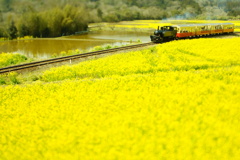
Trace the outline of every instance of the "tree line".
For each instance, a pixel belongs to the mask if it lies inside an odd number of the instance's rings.
[[[228,19],[234,17],[240,18],[240,4],[239,0],[150,0],[152,1],[146,0],[30,0],[0,0],[0,37],[7,37],[11,39],[30,35],[36,37],[54,37],[73,34],[76,32],[87,30],[89,22],[114,22],[126,20],[151,19],[176,19],[180,18],[185,19]]]
[[[2,24],[0,28],[0,37],[8,37],[12,39],[19,37],[29,36],[30,35],[34,37],[56,37],[60,36],[73,34],[78,31],[87,30],[89,20],[88,19],[88,15],[86,15],[87,12],[85,8],[81,7],[80,6],[76,7],[72,5],[67,5],[61,8],[57,6],[49,10],[36,11],[28,8],[30,10],[25,11],[21,14],[16,13],[12,12],[7,13],[4,18],[0,19],[0,23]],[[2,14],[3,17],[3,13]]]

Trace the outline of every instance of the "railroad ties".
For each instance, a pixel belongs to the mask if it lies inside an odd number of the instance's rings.
[[[90,57],[104,54],[111,53],[124,50],[132,49],[146,46],[155,45],[154,43],[150,42],[148,43],[144,43],[140,44],[132,45],[121,47],[104,50],[97,51],[85,53],[68,56],[61,57],[57,58],[50,59],[39,61],[28,63],[17,65],[1,68],[0,69],[0,74],[3,74],[14,71],[19,71],[27,69],[35,68],[41,66],[57,63],[66,62],[70,62],[71,64],[73,60],[78,59]]]

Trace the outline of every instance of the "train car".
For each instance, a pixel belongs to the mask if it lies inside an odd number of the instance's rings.
[[[162,42],[168,40],[178,39],[185,38],[197,37],[213,35],[220,34],[229,33],[233,33],[234,31],[234,24],[230,23],[208,23],[204,24],[185,24],[169,26],[158,27],[158,29],[153,33],[155,34],[150,36],[152,42]]]
[[[218,24],[189,24],[187,25],[176,25],[176,26],[178,29],[177,36],[175,37],[179,38],[183,38],[196,37],[206,36],[218,33],[222,33],[223,31],[220,25]],[[217,31],[216,29],[217,27]]]
[[[212,34],[211,33],[210,24],[196,24],[196,37],[205,36]]]
[[[223,26],[223,33],[233,33],[234,31],[234,24],[232,23],[224,23]]]
[[[176,37],[177,31],[177,27],[171,26],[164,26],[160,28],[159,26],[158,29],[154,31],[154,35],[151,35],[150,37],[152,42],[158,42],[156,43],[162,42],[166,40],[168,40],[175,39]]]
[[[173,26],[177,28],[177,32],[176,37],[177,39],[181,38],[192,37],[196,36],[197,29],[196,25],[193,25],[190,24],[186,25],[175,25]]]
[[[209,24],[210,35],[222,34],[223,32],[223,24],[219,23],[215,23],[217,24]]]

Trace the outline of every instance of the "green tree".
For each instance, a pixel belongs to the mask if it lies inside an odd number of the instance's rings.
[[[51,37],[62,36],[61,32],[62,28],[62,22],[64,18],[62,11],[59,7],[57,7],[53,9],[48,12],[45,12],[45,16],[47,17],[48,25],[49,31],[50,29],[50,34],[49,36]]]
[[[229,0],[228,2],[227,0],[226,7],[226,11],[228,11],[229,15],[232,16],[239,16],[240,14],[240,6],[239,8],[240,4],[240,1],[238,0]]]
[[[24,23],[20,23],[18,31],[19,31],[19,36],[22,37],[29,35],[31,35],[29,29]]]
[[[0,9],[4,11],[10,11],[11,9],[11,4],[12,0],[0,0],[0,6],[1,8]]]
[[[14,39],[17,38],[17,33],[18,31],[15,25],[14,21],[12,21],[8,29],[8,35],[10,39]]]

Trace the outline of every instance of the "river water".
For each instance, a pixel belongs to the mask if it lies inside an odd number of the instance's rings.
[[[117,32],[100,31],[96,32],[92,32],[87,34],[81,35],[76,35],[64,37],[56,38],[39,38],[27,40],[20,40],[6,41],[0,42],[0,53],[5,52],[20,53],[25,55],[30,58],[34,58],[41,59],[51,58],[53,54],[58,54],[62,51],[74,50],[76,49],[83,50],[87,50],[96,46],[111,44],[112,45],[118,45],[127,44],[139,40],[144,43],[150,41],[149,33],[134,32]]]

